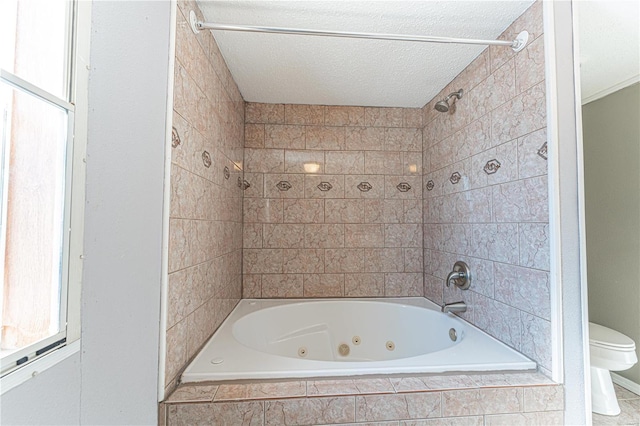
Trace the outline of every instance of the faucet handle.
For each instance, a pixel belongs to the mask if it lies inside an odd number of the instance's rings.
[[[463,290],[469,289],[471,282],[471,275],[469,267],[464,261],[458,261],[454,264],[453,271],[447,275],[446,284],[449,288],[452,280],[456,286]]]

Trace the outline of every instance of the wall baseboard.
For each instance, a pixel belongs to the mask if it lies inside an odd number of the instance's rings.
[[[612,381],[622,387],[640,396],[640,384],[634,382],[613,372],[611,372]]]

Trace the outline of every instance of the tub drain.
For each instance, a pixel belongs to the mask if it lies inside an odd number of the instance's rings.
[[[306,357],[307,353],[308,353],[306,348],[304,347],[300,347],[298,350],[298,355],[301,357]]]
[[[342,343],[344,344],[340,344],[338,348],[338,351],[341,356],[345,356],[349,355],[350,351],[350,349],[349,345]]]
[[[395,349],[395,345],[394,342],[390,341],[388,341],[387,340],[386,345],[387,350],[392,351]]]
[[[452,327],[449,331],[449,336],[451,340],[455,342],[457,339],[457,333],[455,329],[453,328]]]

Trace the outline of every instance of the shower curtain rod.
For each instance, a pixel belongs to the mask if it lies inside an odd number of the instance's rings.
[[[384,34],[353,32],[319,30],[272,27],[237,25],[210,23],[198,21],[194,11],[190,11],[190,22],[192,29],[195,33],[205,29],[212,30],[264,33],[317,36],[385,40],[423,42],[464,44],[483,45],[490,45],[510,47],[517,52],[524,48],[528,40],[529,35],[527,31],[522,31],[513,41],[501,40],[484,40],[428,36],[414,35],[390,34]]]

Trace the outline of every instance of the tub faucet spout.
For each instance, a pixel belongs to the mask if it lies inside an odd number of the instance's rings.
[[[463,301],[459,301],[461,302],[456,302],[452,303],[444,304],[441,309],[443,313],[447,313],[449,312],[453,313],[460,312],[466,312],[467,308],[467,304]]]

